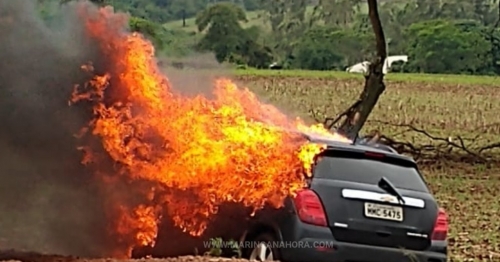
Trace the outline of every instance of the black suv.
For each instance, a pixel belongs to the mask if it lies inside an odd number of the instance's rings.
[[[291,262],[327,262],[402,262],[406,261],[431,262],[445,262],[447,258],[448,217],[444,209],[440,208],[425,183],[416,164],[412,159],[397,153],[392,148],[381,146],[376,147],[372,146],[311,139],[311,142],[327,143],[328,147],[322,154],[318,155],[313,170],[313,176],[308,182],[308,186],[297,193],[296,197],[287,199],[284,208],[273,212],[259,212],[252,221],[251,225],[241,239],[244,254],[247,258],[259,261],[276,260]]]

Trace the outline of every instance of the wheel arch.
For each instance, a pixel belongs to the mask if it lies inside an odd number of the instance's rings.
[[[277,225],[273,223],[268,223],[260,221],[255,223],[246,230],[244,234],[240,240],[240,243],[243,243],[247,241],[251,240],[264,233],[269,233],[273,235],[276,239],[277,241],[281,241],[283,239],[282,236],[281,231]]]

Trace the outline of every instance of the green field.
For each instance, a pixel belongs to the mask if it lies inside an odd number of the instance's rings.
[[[403,82],[407,83],[411,82],[418,83],[446,84],[469,85],[479,85],[500,86],[500,76],[485,76],[463,75],[426,74],[400,73],[390,73],[385,76],[386,80],[393,82]],[[318,71],[296,70],[268,70],[246,69],[234,70],[235,75],[243,77],[248,76],[271,77],[292,77],[316,79],[319,78],[327,79],[362,80],[363,76],[360,74],[356,74],[338,71]]]
[[[389,74],[386,81],[387,87],[365,128],[366,131],[376,129],[389,136],[417,145],[432,144],[436,142],[422,135],[393,125],[410,124],[423,129],[434,135],[446,138],[459,135],[465,138],[478,137],[476,143],[468,142],[470,147],[479,146],[496,141],[500,141],[500,121],[498,117],[500,110],[500,89],[495,87],[500,86],[496,77],[402,74]],[[500,261],[500,220],[496,219],[500,213],[500,203],[497,198],[497,192],[500,187],[500,165],[472,164],[444,160],[436,156],[437,162],[421,164],[426,180],[436,195],[441,205],[449,212],[451,225],[450,240],[451,261]],[[360,92],[363,84],[363,76],[336,72],[277,71],[239,70],[234,72],[234,77],[242,86],[246,86],[259,95],[265,101],[276,105],[292,115],[298,115],[312,122],[309,112],[312,108],[333,116],[353,102]],[[389,122],[382,124],[375,121]],[[497,150],[494,154],[500,154]]]

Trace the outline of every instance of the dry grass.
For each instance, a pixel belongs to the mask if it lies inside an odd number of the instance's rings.
[[[500,121],[498,115],[500,111],[500,89],[495,86],[494,81],[487,84],[471,78],[464,84],[453,82],[453,78],[444,82],[442,75],[437,84],[427,80],[418,81],[415,77],[408,77],[409,82],[403,79],[387,80],[387,89],[370,118],[395,124],[407,123],[422,128],[436,135],[444,137],[456,136],[469,137],[479,136],[478,145],[500,140]],[[448,210],[451,221],[450,237],[451,247],[451,261],[500,261],[500,220],[494,219],[500,215],[500,204],[496,197],[497,191],[500,187],[500,167],[495,168],[487,165],[472,165],[460,163],[444,163],[423,166],[423,171],[430,186],[435,193],[441,205]],[[304,75],[296,77],[246,73],[238,76],[238,80],[269,102],[274,104],[293,114],[311,120],[309,109],[314,108],[332,116],[338,113],[350,105],[360,93],[363,82],[359,77],[308,77]],[[390,136],[417,144],[434,143],[427,138],[413,132],[403,132],[403,128],[374,123],[368,123],[365,130],[377,129]]]

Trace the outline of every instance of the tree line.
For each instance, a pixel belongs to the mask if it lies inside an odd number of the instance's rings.
[[[129,12],[133,17],[130,22],[132,30],[143,32],[162,50],[172,56],[183,56],[195,52],[213,52],[219,62],[233,63],[243,67],[265,68],[275,61],[285,68],[319,70],[343,70],[350,65],[371,59],[374,55],[374,39],[367,13],[366,0],[236,0],[230,1],[212,0],[96,0],[102,4],[110,4],[123,11]],[[403,65],[393,67],[392,71],[432,73],[500,75],[500,57],[499,0],[473,0],[469,1],[455,0],[410,0],[404,1],[386,0],[379,2],[379,11],[385,33],[389,55],[409,55],[409,61]],[[195,17],[197,32],[192,32],[164,27],[164,22]],[[263,22],[258,25],[248,26],[248,11],[257,12]]]

